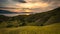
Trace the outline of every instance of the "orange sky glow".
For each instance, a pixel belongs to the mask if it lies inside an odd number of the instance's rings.
[[[28,10],[31,9],[38,8],[45,8],[49,6],[49,4],[48,3],[38,2],[36,3],[25,3],[21,4],[17,3],[16,6],[7,5],[9,6],[6,7],[11,7],[16,8],[16,9],[4,9],[7,10],[8,10],[12,12],[32,12],[32,10]],[[28,9],[23,9],[22,8],[30,8]],[[17,8],[20,8],[22,9],[18,9]]]

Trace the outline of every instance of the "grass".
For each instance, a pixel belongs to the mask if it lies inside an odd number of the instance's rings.
[[[60,34],[60,23],[55,23],[55,24],[44,26],[26,26],[14,28],[0,28],[0,34]]]

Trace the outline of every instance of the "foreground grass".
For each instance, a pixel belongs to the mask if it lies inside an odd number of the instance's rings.
[[[26,26],[15,28],[3,28],[1,29],[0,27],[0,34],[60,34],[60,23],[58,23],[54,24],[45,26]]]

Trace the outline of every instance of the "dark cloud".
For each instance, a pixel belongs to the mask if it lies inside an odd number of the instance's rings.
[[[23,0],[0,0],[0,7],[5,7],[5,6],[10,4],[11,5],[15,5],[17,3],[27,3]]]
[[[8,3],[6,1],[8,0],[0,0],[0,7],[6,6],[4,5]]]
[[[22,3],[26,3],[26,1],[22,0],[12,0],[14,1]]]
[[[5,0],[0,0],[0,3],[5,2],[7,1]]]

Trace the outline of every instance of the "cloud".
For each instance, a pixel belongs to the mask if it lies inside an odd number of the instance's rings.
[[[2,7],[2,6],[19,7],[19,5],[22,5],[22,7],[24,6],[25,7],[27,6],[27,7],[30,7],[30,5],[33,5],[33,6],[37,4],[39,4],[39,5],[42,3],[42,4],[47,3],[50,4],[50,6],[54,6],[54,7],[60,6],[60,0],[0,0],[0,7]],[[27,3],[24,3],[24,2],[27,2]],[[40,6],[37,6],[40,7]],[[18,6],[17,5],[18,4]],[[32,7],[32,8],[34,8]],[[40,3],[40,4],[39,4]]]
[[[6,1],[8,0],[0,0],[0,7],[2,7],[6,5],[8,3]]]
[[[4,15],[10,17],[16,16],[20,14],[0,14],[0,15]]]
[[[40,13],[38,12],[43,12],[54,9],[55,8],[60,7],[60,0],[0,0],[0,7],[8,7],[19,8],[30,8],[34,9],[35,8],[39,8],[31,11],[35,13],[37,12]],[[13,10],[9,9],[12,11],[15,11],[15,9]],[[16,11],[16,12],[21,11],[19,10],[17,11],[17,8]],[[25,2],[26,2],[26,3],[25,4]],[[27,9],[25,9],[25,10],[26,10]]]
[[[26,1],[22,0],[13,0],[13,1],[22,3],[26,3]]]
[[[35,3],[36,2],[42,2],[51,4],[55,6],[58,6],[60,4],[60,0],[24,0],[29,3],[31,2]]]
[[[10,5],[11,6],[15,6],[16,3],[25,3],[25,1],[23,0],[0,0],[0,7],[4,7]]]
[[[30,3],[18,4],[20,3],[16,4],[16,5],[21,8],[21,7],[24,8],[44,8],[49,6],[49,4],[48,3],[38,2],[36,3]],[[24,5],[25,5],[25,6],[24,7]]]
[[[10,0],[0,0],[0,7],[4,7],[9,4],[12,4],[15,3]]]

